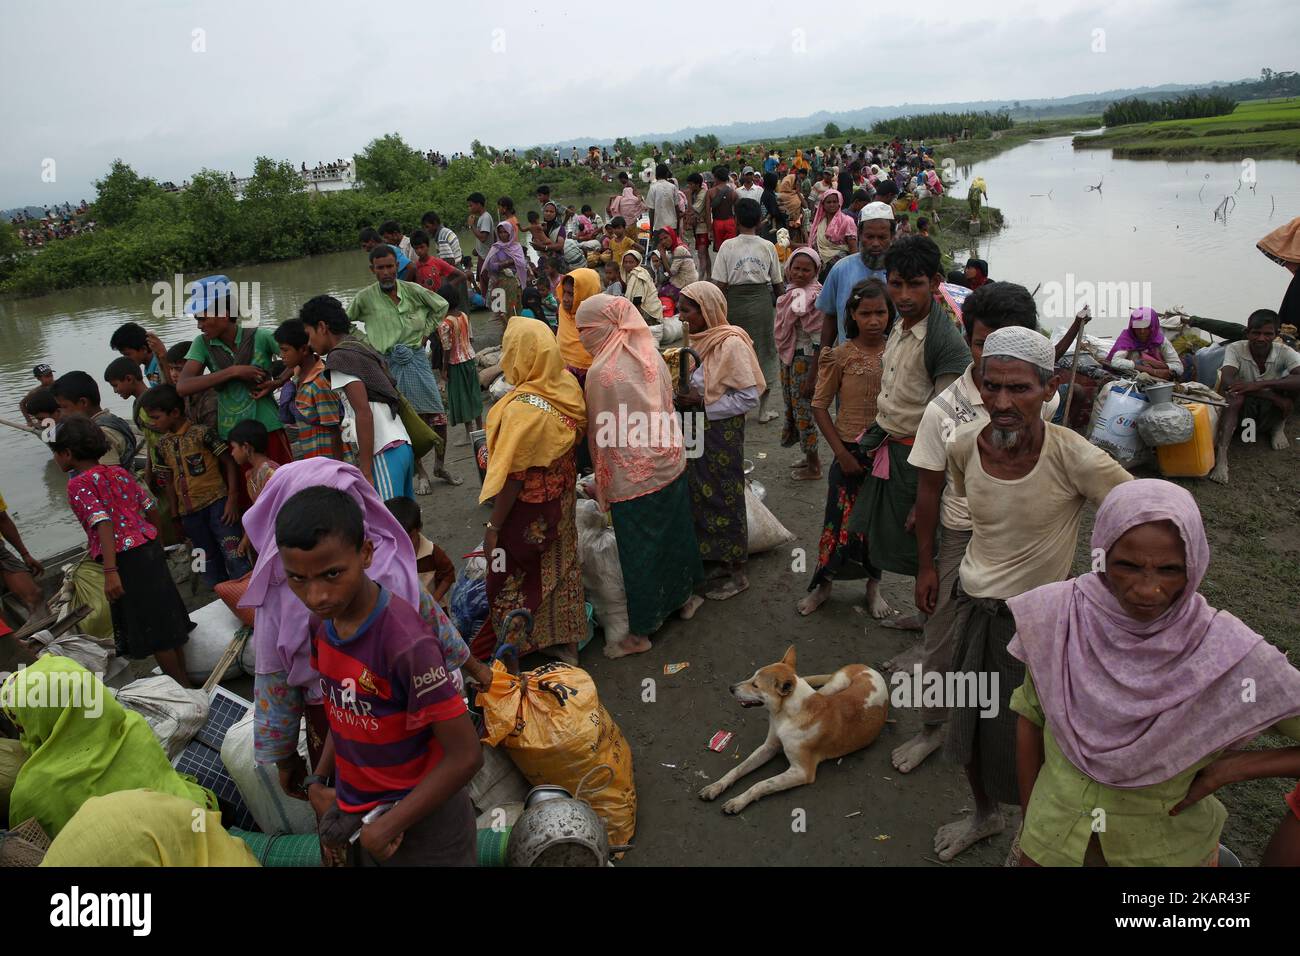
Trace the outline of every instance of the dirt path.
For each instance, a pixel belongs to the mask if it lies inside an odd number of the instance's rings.
[[[706,805],[695,796],[700,787],[720,777],[764,740],[767,712],[735,705],[727,688],[796,645],[801,673],[824,673],[856,661],[877,667],[913,641],[913,636],[881,627],[862,612],[862,584],[847,581],[811,618],[799,617],[793,606],[806,592],[810,571],[795,566],[800,548],[814,564],[824,505],[825,482],[795,482],[788,477],[798,450],[779,448],[780,423],[758,424],[750,417],[745,454],[757,465],[752,476],[767,487],[767,505],[797,537],[789,546],[751,559],[749,591],[727,602],[707,602],[691,623],[673,619],[655,637],[652,652],[616,661],[603,657],[600,633],[582,654],[582,665],[594,676],[603,702],[633,745],[639,802],[637,838],[624,864],[678,866],[793,864],[936,865],[932,844],[935,828],[968,812],[971,802],[962,772],[937,754],[908,776],[893,770],[889,752],[920,728],[915,711],[896,711],[881,737],[869,749],[823,766],[815,784],[770,796],[733,818],[721,813],[722,798]],[[1198,480],[1185,483],[1201,500],[1214,557],[1203,591],[1214,606],[1232,611],[1275,643],[1294,650],[1300,577],[1300,542],[1297,538],[1297,445],[1274,454],[1263,446],[1233,448],[1233,483],[1225,488]],[[450,456],[452,470],[467,482],[459,490],[441,486],[423,500],[427,531],[456,559],[478,546],[488,510],[475,505],[478,481],[461,430]],[[1222,795],[1231,814],[1224,838],[1248,864],[1255,861],[1281,815],[1283,782],[1268,781],[1234,787]],[[1004,833],[962,856],[952,865],[1001,865],[1011,838]],[[884,592],[894,607],[911,609],[911,580],[886,574]],[[735,785],[728,796],[787,766],[780,756]],[[1076,572],[1087,568],[1091,508],[1080,536]],[[705,746],[718,729],[735,733],[725,753],[714,753]],[[500,335],[481,319],[476,322],[476,342]],[[686,670],[665,677],[663,666],[688,661]]]

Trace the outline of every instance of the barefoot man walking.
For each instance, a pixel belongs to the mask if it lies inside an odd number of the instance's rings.
[[[1009,708],[1011,694],[1024,678],[1024,665],[1006,652],[1016,626],[1005,600],[1037,587],[1070,577],[1084,502],[1099,504],[1113,487],[1132,477],[1105,453],[1071,430],[1042,421],[1042,405],[1056,393],[1055,355],[1049,340],[1034,330],[1017,326],[998,329],[987,336],[983,346],[980,393],[989,421],[972,423],[956,431],[948,457],[953,494],[967,498],[972,534],[959,568],[955,602],[953,671],[965,680],[945,682],[952,687],[992,686],[991,700],[947,700],[952,708],[944,751],[964,766],[975,802],[974,814],[938,829],[933,846],[940,860],[947,862],[978,841],[1005,829],[1000,803],[1019,803],[1015,756],[1016,715]]]
[[[1037,330],[1036,305],[1028,289],[1008,281],[987,284],[969,296],[963,306],[963,319],[972,362],[963,375],[928,404],[907,461],[918,469],[916,528],[919,567],[915,591],[917,608],[926,615],[922,643],[894,658],[891,668],[908,672],[920,667],[922,675],[944,674],[951,670],[954,614],[953,587],[972,532],[967,502],[946,486],[948,449],[957,429],[976,421],[987,422],[989,417],[980,395],[982,352],[985,341],[997,328],[1015,327]],[[893,765],[899,772],[909,773],[942,745],[948,707],[941,704],[921,707],[922,731],[892,752]],[[1057,359],[1072,342],[1086,318],[1082,313],[1054,351]],[[1050,422],[1061,400],[1057,393],[1042,405],[1041,418]]]

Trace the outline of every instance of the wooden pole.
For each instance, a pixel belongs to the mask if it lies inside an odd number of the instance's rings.
[[[1069,414],[1075,389],[1077,377],[1077,369],[1081,352],[1084,345],[1084,330],[1087,322],[1090,317],[1090,311],[1086,305],[1076,318],[1081,320],[1074,346],[1071,369],[1066,401],[1063,409],[1062,424],[1069,429],[1070,425]]]

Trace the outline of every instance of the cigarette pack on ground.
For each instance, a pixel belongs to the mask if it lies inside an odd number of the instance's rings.
[[[723,752],[731,741],[734,733],[720,730],[714,734],[707,747],[716,752]]]

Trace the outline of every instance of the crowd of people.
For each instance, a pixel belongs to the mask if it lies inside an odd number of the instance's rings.
[[[330,162],[318,162],[315,166],[309,169],[304,160],[301,165],[300,172],[304,179],[312,180],[333,179],[340,178],[351,173],[353,166],[353,160],[340,158]]]
[[[1245,752],[1244,744],[1268,729],[1300,742],[1300,673],[1263,637],[1198,594],[1210,553],[1195,498],[1173,482],[1134,478],[1108,454],[1060,422],[1061,361],[1087,323],[1083,314],[1055,346],[1040,330],[1033,295],[973,260],[960,314],[945,302],[942,252],[929,236],[900,230],[902,212],[936,181],[924,146],[766,155],[761,169],[718,167],[679,184],[664,162],[644,197],[626,176],[603,212],[560,206],[543,185],[522,224],[512,197],[467,196],[472,255],[435,211],[410,233],[395,219],[360,234],[374,281],[345,303],[319,294],[274,329],[246,326],[225,276],[203,278],[186,305],[198,335],[170,346],[134,323],[120,327],[109,344],[122,355],[99,375],[36,368],[41,385],[22,401],[30,420],[46,424],[90,553],[102,564],[120,654],[156,661],[185,687],[186,615],[159,545],[186,537],[206,554],[205,580],[254,613],[256,760],[278,768],[283,789],[313,803],[327,859],[339,860],[359,831],[353,863],[469,863],[474,823],[465,788],[482,761],[463,692],[491,681],[488,662],[503,644],[575,664],[587,618],[575,516],[578,498],[594,499],[612,523],[626,595],[628,635],[604,648],[614,658],[645,652],[670,619],[691,620],[706,601],[732,601],[749,589],[745,434],[780,420],[781,446],[799,449],[791,479],[825,482],[825,521],[807,591],[790,613],[825,613],[834,582],[863,581],[870,616],[921,638],[894,666],[990,683],[998,706],[939,698],[921,709],[921,730],[891,753],[894,768],[906,775],[941,748],[967,771],[974,813],[937,830],[933,848],[944,862],[1009,826],[1008,806],[1022,814],[1011,857],[1021,865],[1214,865],[1226,811],[1211,794],[1222,784],[1266,775],[1300,779],[1300,747]],[[444,612],[449,563],[414,504],[435,479],[458,486],[443,462],[450,427],[483,425],[488,453],[477,502],[490,509],[483,533],[488,614],[477,633],[459,634]],[[1238,375],[1261,400],[1300,391],[1300,356],[1274,341],[1280,317],[1266,308],[1252,315]],[[502,324],[500,366],[509,388],[484,414],[468,311],[478,295]],[[1266,854],[1266,861],[1300,863],[1300,787]],[[883,570],[914,579],[915,615],[894,611],[879,590]],[[1071,578],[1084,506],[1095,506],[1092,571]],[[654,331],[673,317],[685,328],[677,383]],[[1265,250],[1294,273],[1300,262],[1299,221]],[[134,404],[129,422],[102,409],[97,378]],[[7,582],[34,570],[20,542],[4,567]],[[311,755],[305,765],[294,746],[304,725]],[[137,447],[146,450],[143,475],[131,473]],[[34,715],[9,709],[25,735]],[[702,454],[686,455],[687,436],[701,437]],[[1294,311],[1297,279],[1281,311]],[[1243,680],[1259,688],[1244,704]]]
[[[96,222],[85,218],[90,209],[84,198],[77,207],[68,202],[45,208],[43,217],[30,216],[24,211],[17,212],[11,221],[16,228],[20,241],[29,248],[39,248],[50,242],[93,232]]]

